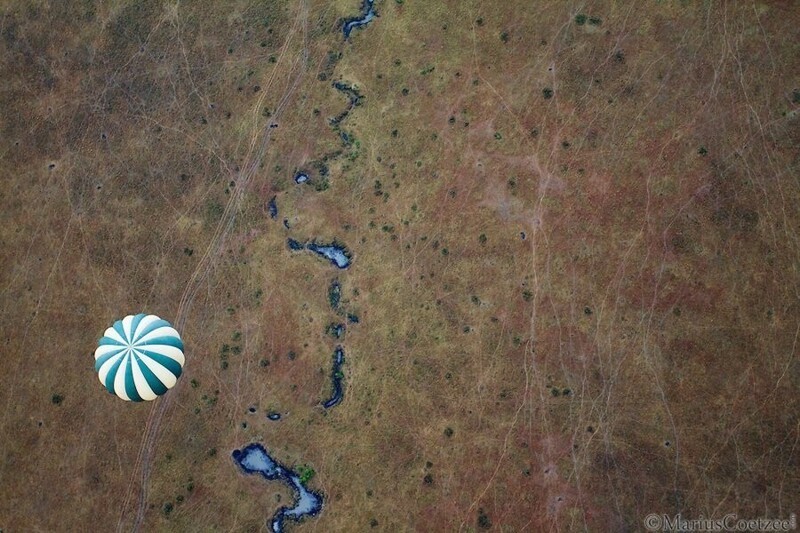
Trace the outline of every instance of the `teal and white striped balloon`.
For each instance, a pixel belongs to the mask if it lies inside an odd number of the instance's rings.
[[[150,401],[163,394],[175,385],[181,373],[185,360],[183,352],[184,346],[179,334],[168,322],[154,315],[137,314],[127,316],[106,330],[95,352],[95,369],[101,382],[108,391],[127,401]]]

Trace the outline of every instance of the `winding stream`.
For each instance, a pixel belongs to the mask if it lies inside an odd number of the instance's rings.
[[[350,254],[344,246],[335,243],[335,242],[328,245],[321,245],[313,242],[306,244],[306,249],[326,258],[339,269],[345,269],[349,267],[351,260]]]
[[[276,198],[276,196],[273,196],[269,201],[267,206],[269,214],[271,219],[276,219],[278,215],[278,208]]]
[[[251,443],[240,450],[236,449],[231,454],[233,459],[245,474],[259,474],[268,480],[277,480],[286,483],[295,493],[292,507],[283,506],[276,511],[271,520],[271,530],[275,533],[283,533],[285,520],[301,521],[304,517],[315,516],[323,509],[323,496],[306,488],[304,483],[309,479],[300,467],[300,474],[276,462],[260,443]],[[338,269],[347,269],[351,264],[352,256],[346,247],[334,241],[328,244],[311,241],[303,242],[287,237],[287,246],[292,251],[310,251],[326,259]],[[345,360],[345,353],[342,345],[337,345],[334,351],[331,373],[331,396],[320,404],[328,410],[342,402],[344,393],[344,374],[342,370]],[[335,89],[347,95],[349,101],[345,110],[329,121],[331,127],[340,137],[346,148],[353,142],[351,136],[340,128],[341,123],[355,106],[360,105],[363,97],[356,88],[340,81],[333,84]],[[363,27],[370,23],[377,15],[374,9],[374,0],[363,0],[361,16],[345,20],[343,30],[345,41],[355,28]],[[346,315],[340,308],[342,290],[339,281],[334,279],[329,288],[328,297],[331,309],[340,315]],[[344,324],[334,322],[329,325],[326,332],[338,339],[342,338],[346,329]],[[268,202],[267,207],[270,218],[274,219],[278,217],[277,197],[273,196]],[[296,184],[309,183],[310,177],[305,171],[295,173],[294,180]],[[317,165],[320,176],[328,176],[327,156]],[[358,315],[346,313],[347,322],[352,325],[359,322]],[[281,420],[280,412],[270,411],[266,418],[272,421]],[[290,229],[288,219],[283,219],[285,229]],[[339,157],[341,150],[329,155],[333,157]],[[256,409],[250,408],[251,414]]]
[[[329,303],[331,307],[334,311],[337,311],[339,307],[341,299],[341,285],[338,280],[334,279],[331,283],[328,292],[328,297]]]
[[[358,27],[365,26],[377,16],[373,6],[374,0],[364,0],[362,7],[362,13],[360,18],[351,18],[346,20],[343,28],[343,32],[345,39],[349,39],[352,30]]]
[[[259,474],[268,480],[279,480],[287,484],[294,492],[294,502],[292,507],[283,506],[277,510],[272,519],[271,530],[275,533],[281,533],[286,519],[298,521],[307,516],[314,516],[322,510],[323,504],[322,495],[309,490],[304,486],[299,475],[276,462],[260,443],[252,443],[242,449],[232,451],[232,457],[245,474]]]
[[[351,262],[351,255],[345,246],[336,243],[335,241],[330,244],[320,244],[313,242],[303,243],[291,238],[287,238],[287,245],[291,251],[297,251],[308,250],[329,260],[331,264],[340,269],[345,269],[349,267]]]
[[[332,393],[330,398],[322,402],[323,407],[328,409],[337,405],[343,400],[343,381],[344,375],[341,369],[344,362],[345,356],[344,351],[341,345],[336,347],[333,358],[333,362],[331,375],[332,387]]]

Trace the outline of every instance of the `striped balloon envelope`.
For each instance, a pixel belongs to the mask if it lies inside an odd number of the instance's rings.
[[[95,352],[95,369],[101,382],[108,391],[127,401],[150,401],[163,394],[175,385],[182,372],[185,360],[183,352],[184,346],[179,334],[168,322],[154,315],[137,314],[127,316],[106,330]]]

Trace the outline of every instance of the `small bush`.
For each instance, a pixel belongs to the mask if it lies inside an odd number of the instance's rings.
[[[492,524],[490,518],[485,513],[481,507],[478,512],[477,525],[478,523],[479,528],[484,529],[490,529]]]
[[[304,485],[314,477],[315,473],[314,469],[306,465],[302,465],[296,468],[300,479],[300,483]]]
[[[526,290],[523,291],[522,296],[525,302],[531,301],[533,295],[532,292],[526,289]]]

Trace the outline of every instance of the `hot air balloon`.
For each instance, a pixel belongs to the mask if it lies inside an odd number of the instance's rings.
[[[150,401],[163,394],[175,385],[181,373],[185,360],[183,352],[184,346],[179,334],[168,322],[154,315],[137,314],[127,316],[106,330],[95,352],[95,369],[101,382],[108,391],[127,401]]]

